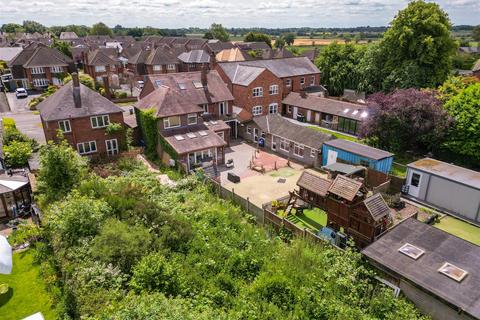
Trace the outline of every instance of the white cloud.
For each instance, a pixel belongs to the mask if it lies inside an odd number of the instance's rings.
[[[367,25],[376,26],[387,25],[399,10],[408,5],[408,0],[244,0],[84,0],[34,0],[25,2],[24,0],[0,0],[0,24],[10,22],[20,22],[24,20],[35,20],[47,25],[83,24],[90,25],[101,20],[111,26],[118,24],[129,27],[150,25],[156,27],[171,28],[195,26],[204,27],[208,26],[213,22],[221,23],[229,27],[298,27],[302,26],[325,27],[360,26]],[[448,13],[454,24],[479,24],[480,0],[440,0],[436,2]]]

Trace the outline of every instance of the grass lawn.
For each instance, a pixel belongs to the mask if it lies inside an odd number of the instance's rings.
[[[327,224],[327,214],[322,210],[318,208],[311,209],[305,210],[304,209],[303,214],[289,214],[287,218],[290,221],[294,223],[298,226],[302,228],[307,228],[316,233],[320,229]]]
[[[119,102],[115,104],[118,105],[120,107],[128,107],[132,106],[135,102]]]
[[[359,139],[355,137],[343,134],[339,132],[334,131],[317,126],[307,126],[307,128],[308,128],[319,131],[325,133],[330,134],[337,138],[361,143]]]
[[[459,219],[454,218],[450,216],[445,216],[447,217],[442,218],[439,223],[434,224],[434,226],[440,229],[463,239],[471,242],[477,245],[480,245],[480,228]]]
[[[290,168],[287,167],[283,168],[278,169],[280,170],[272,171],[271,173],[267,173],[272,177],[283,177],[285,178],[290,177],[294,175],[298,172],[297,170]]]
[[[30,250],[18,253],[14,253],[13,258],[13,272],[9,275],[0,274],[0,283],[6,283],[10,288],[8,293],[0,297],[0,318],[3,320],[18,320],[40,311],[47,320],[52,319],[56,319],[56,312],[51,306],[50,297],[46,291],[44,284],[39,275],[39,266],[33,264],[33,252]]]

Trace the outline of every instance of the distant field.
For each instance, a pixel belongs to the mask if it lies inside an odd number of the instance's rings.
[[[293,45],[296,46],[325,46],[330,44],[335,41],[340,44],[344,44],[346,43],[344,39],[320,39],[300,38],[296,38]],[[365,40],[362,40],[357,43],[361,44],[365,44],[369,43]]]

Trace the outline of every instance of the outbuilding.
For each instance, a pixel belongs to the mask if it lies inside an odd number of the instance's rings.
[[[322,152],[322,161],[323,167],[337,162],[341,162],[351,164],[358,164],[387,174],[390,172],[393,162],[393,154],[389,152],[369,146],[351,141],[340,139],[335,139],[324,142]]]
[[[475,171],[437,160],[429,158],[424,158],[407,165],[407,179],[403,191],[409,197],[432,206],[440,210],[450,213],[459,217],[476,223],[480,223],[480,172]]]

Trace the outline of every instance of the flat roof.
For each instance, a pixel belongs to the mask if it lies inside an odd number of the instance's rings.
[[[425,158],[416,161],[407,165],[410,168],[415,169],[429,173],[450,180],[464,184],[475,188],[480,190],[480,172],[461,167],[434,159],[429,158]]]
[[[461,309],[476,318],[480,318],[480,247],[441,230],[412,218],[410,218],[395,227],[390,231],[362,251],[363,255],[388,272],[392,272],[413,283],[434,295]],[[468,272],[465,278],[459,282],[443,274],[438,270],[447,262]],[[399,251],[407,242],[425,252],[415,260]]]
[[[328,145],[333,147],[339,149],[361,156],[374,160],[379,160],[390,157],[395,156],[392,153],[379,149],[366,145],[358,143],[351,141],[340,139],[335,139],[324,142],[325,145]]]

